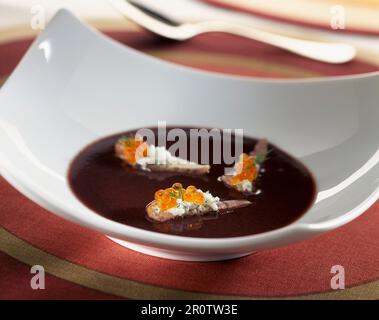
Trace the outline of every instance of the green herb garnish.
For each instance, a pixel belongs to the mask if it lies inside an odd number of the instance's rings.
[[[274,150],[273,149],[269,149],[267,152],[258,154],[255,157],[255,162],[257,165],[261,165],[262,164],[266,161],[268,157],[267,157],[269,153],[270,153]]]
[[[178,199],[182,199],[183,197],[183,193],[184,193],[183,189],[180,189],[178,194],[177,194],[173,192],[168,192],[171,197]]]
[[[126,147],[131,147],[134,140],[134,137],[132,136],[123,136],[119,138],[119,142],[123,143]]]

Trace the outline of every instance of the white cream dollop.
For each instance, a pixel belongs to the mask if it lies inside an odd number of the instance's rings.
[[[203,193],[205,199],[205,203],[201,205],[198,205],[184,201],[181,199],[177,199],[177,206],[168,210],[168,212],[174,215],[175,216],[183,216],[189,213],[192,209],[197,209],[201,212],[213,211],[217,211],[218,209],[218,203],[220,202],[220,198],[218,197],[214,197],[209,191],[205,192],[204,192],[200,189],[196,190]]]
[[[173,156],[165,147],[159,146],[149,145],[147,149],[147,157],[142,157],[137,160],[137,164],[140,165],[143,170],[147,170],[147,165],[175,165],[180,164],[193,165],[197,165],[196,163],[177,157]]]
[[[241,192],[252,192],[253,187],[253,183],[250,181],[246,179],[237,184],[237,190]]]

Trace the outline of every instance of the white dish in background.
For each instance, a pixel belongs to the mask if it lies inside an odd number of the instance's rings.
[[[378,199],[379,181],[379,73],[357,76],[310,80],[265,80],[215,74],[179,66],[153,58],[117,43],[83,24],[65,10],[61,10],[35,42],[0,92],[0,173],[15,187],[38,204],[62,217],[103,233],[124,246],[149,254],[166,258],[196,261],[221,260],[245,255],[255,251],[290,244],[338,227],[356,218]],[[314,174],[319,192],[315,204],[301,219],[284,228],[256,235],[232,238],[206,239],[175,236],[147,231],[120,224],[101,217],[82,204],[71,192],[66,177],[71,160],[86,145],[101,137],[135,128],[156,125],[158,120],[166,120],[169,125],[179,124],[200,127],[243,128],[246,135],[254,137],[266,137],[275,144],[300,159]]]

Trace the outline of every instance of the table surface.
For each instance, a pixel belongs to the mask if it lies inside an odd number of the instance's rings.
[[[379,203],[377,203],[358,219],[338,229],[310,240],[282,248],[263,251],[250,256],[230,261],[209,263],[191,263],[165,260],[144,255],[118,246],[102,235],[64,220],[48,212],[24,197],[4,180],[0,178],[0,258],[0,298],[65,299],[162,298],[264,298],[303,298],[310,299],[379,298]],[[278,49],[247,40],[219,34],[205,35],[183,43],[176,43],[164,41],[131,26],[130,30],[115,30],[107,34],[121,42],[158,57],[192,67],[219,72],[249,76],[291,78],[352,74],[378,70],[378,65],[364,60],[357,60],[345,65],[333,66],[307,60]],[[14,68],[32,40],[26,35],[13,40],[0,40],[0,81],[4,81]],[[45,267],[46,273],[46,290],[31,290],[30,285],[30,267],[37,264]],[[344,266],[346,277],[346,290],[331,290],[330,282],[333,275],[330,269],[335,265]]]

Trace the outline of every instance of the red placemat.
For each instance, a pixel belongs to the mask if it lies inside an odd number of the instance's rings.
[[[379,202],[363,215],[348,225],[308,241],[282,248],[260,252],[251,256],[230,261],[209,263],[189,263],[165,260],[148,256],[120,247],[102,235],[64,220],[46,211],[27,199],[0,178],[0,272],[0,298],[73,298],[96,299],[119,298],[226,298],[239,297],[252,298],[293,297],[310,298],[379,298]],[[199,37],[184,43],[164,41],[146,33],[136,32],[113,32],[113,37],[134,47],[169,60],[194,67],[220,72],[267,77],[303,77],[347,74],[374,71],[378,68],[362,61],[355,61],[342,66],[331,66],[297,57],[278,49],[242,39],[221,35],[210,35]],[[29,44],[30,39],[16,42],[0,44],[0,77],[5,78],[15,66]],[[30,285],[30,265],[43,265],[47,273],[46,290],[31,290]],[[331,268],[335,265],[343,265],[346,275],[346,289],[335,291],[330,288]]]

